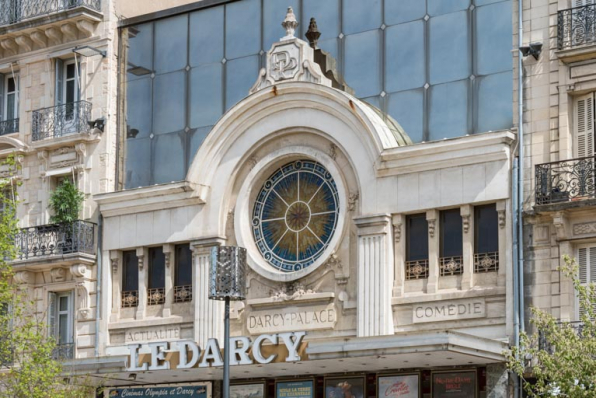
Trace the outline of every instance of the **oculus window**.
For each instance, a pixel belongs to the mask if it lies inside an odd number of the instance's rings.
[[[330,173],[319,163],[308,160],[299,160],[280,167],[264,183],[256,198],[252,214],[252,230],[256,245],[264,259],[272,266],[281,272],[294,272],[310,266],[320,257],[328,246],[335,232],[339,214],[339,199],[336,184]]]

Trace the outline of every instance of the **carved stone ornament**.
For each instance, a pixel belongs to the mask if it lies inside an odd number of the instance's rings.
[[[266,67],[261,70],[257,81],[249,91],[250,95],[262,89],[284,82],[289,82],[302,81],[320,84],[331,87],[331,80],[326,77],[321,70],[319,65],[314,62],[314,51],[307,42],[294,37],[294,32],[298,24],[291,8],[291,6],[282,25],[286,31],[286,35],[280,41],[273,44],[271,49],[267,52]]]
[[[171,254],[170,252],[166,252],[165,254],[164,252],[165,267],[168,268],[170,267]]]
[[[28,284],[32,282],[33,280],[33,275],[31,272],[27,271],[19,271],[15,273],[13,278],[15,283],[20,284]]]
[[[348,210],[351,212],[355,210],[356,206],[356,202],[358,201],[359,197],[359,193],[357,192],[353,192],[349,194],[348,203]]]
[[[429,236],[430,238],[434,238],[435,232],[436,221],[437,220],[431,219],[429,220],[428,221],[428,228]]]
[[[505,210],[498,210],[498,221],[500,228],[504,228],[506,223]]]
[[[401,236],[402,224],[400,223],[393,225],[394,239],[396,244],[400,242],[401,238]]]
[[[469,232],[470,222],[470,215],[466,215],[462,216],[463,231],[464,233],[468,233]]]
[[[144,265],[144,255],[139,255],[138,258],[138,266],[140,270],[142,270]]]
[[[117,272],[118,266],[118,262],[119,262],[117,258],[114,258],[110,260],[111,262],[112,270],[114,274]]]
[[[71,274],[76,278],[85,278],[87,275],[88,269],[86,265],[81,264],[71,265],[70,270]]]
[[[282,284],[278,290],[270,292],[271,298],[277,301],[288,301],[293,300],[306,295],[314,294],[315,291],[307,288],[304,284],[298,282],[290,284]]]
[[[53,282],[63,281],[65,279],[66,273],[65,269],[61,268],[54,268],[52,269],[51,269],[50,273]]]
[[[573,234],[575,235],[596,234],[596,222],[588,222],[586,223],[573,224]]]
[[[331,143],[329,149],[329,154],[330,158],[334,160],[334,162],[337,158],[337,147],[335,144]]]
[[[333,268],[337,267],[339,269],[343,268],[341,261],[337,255],[338,254],[332,253],[329,257],[329,258],[324,264],[325,267],[329,268]]]

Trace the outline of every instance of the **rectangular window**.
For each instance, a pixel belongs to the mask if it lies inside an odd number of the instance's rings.
[[[499,245],[498,238],[498,215],[495,204],[489,204],[491,205],[477,206],[474,209],[474,237],[475,241],[474,245],[475,249],[474,272],[484,272],[497,271],[499,267],[499,262],[498,249]]]
[[[11,134],[19,131],[19,117],[18,113],[19,95],[19,77],[15,74],[12,73],[8,74],[0,74],[0,135]]]
[[[440,212],[440,259],[439,264],[441,276],[452,275],[457,275],[463,273],[463,260],[462,255],[463,251],[462,218],[460,214],[460,209],[455,209],[445,210]]]
[[[578,250],[577,261],[579,268],[579,277],[582,284],[587,285],[591,283],[596,283],[596,245],[593,244],[580,247]],[[578,318],[585,313],[585,308],[581,306],[577,298]]]
[[[175,281],[174,302],[187,302],[192,300],[192,252],[189,244],[181,244],[175,246]]]
[[[574,102],[574,126],[573,149],[575,158],[581,158],[594,156],[594,148],[595,144],[594,135],[594,92],[577,97]]]
[[[124,251],[122,254],[122,261],[123,265],[122,272],[122,307],[125,308],[138,306],[138,258],[134,249],[130,251]]]
[[[56,340],[56,347],[53,356],[57,359],[70,359],[74,357],[74,335],[73,331],[74,327],[74,300],[72,291],[67,292],[49,292],[49,323],[50,333]]]
[[[148,297],[148,305],[154,305],[165,303],[165,256],[162,247],[149,248],[149,274]]]
[[[428,256],[428,224],[425,213],[406,216],[406,279],[415,279],[428,278],[429,271]]]

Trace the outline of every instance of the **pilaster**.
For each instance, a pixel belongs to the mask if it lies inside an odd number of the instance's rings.
[[[499,257],[498,280],[498,286],[505,286],[506,282],[507,266],[506,268],[508,241],[507,234],[506,222],[507,218],[506,207],[506,201],[500,201],[496,203],[496,209],[498,213],[498,245]]]
[[[166,244],[162,246],[165,259],[165,290],[166,294],[163,312],[163,317],[170,317],[173,303],[174,299],[174,281],[175,275],[174,256],[174,245]]]
[[[394,247],[394,276],[393,297],[400,297],[404,295],[405,273],[405,258],[406,248],[405,239],[402,237],[403,233],[403,228],[405,228],[405,216],[400,214],[392,216]]]
[[[462,218],[463,242],[463,246],[462,250],[463,256],[463,270],[461,286],[462,291],[470,289],[474,286],[474,216],[473,207],[470,205],[464,205],[460,207],[460,214]]]
[[[358,337],[389,335],[394,334],[393,316],[391,302],[394,277],[394,266],[391,262],[394,258],[392,236],[392,220],[390,215],[386,214],[376,215],[356,218],[354,221],[358,229],[358,276],[357,333]]]
[[[122,278],[121,274],[122,270],[121,263],[122,265],[122,256],[120,251],[112,250],[114,251],[110,251],[110,264],[112,283],[112,303],[110,317],[110,322],[117,322],[119,317],[121,306],[121,282]]]
[[[146,311],[148,296],[147,292],[148,282],[148,267],[147,262],[146,249],[141,247],[136,249],[136,253],[138,260],[139,274],[138,289],[139,287],[138,298],[138,304],[136,314],[136,319],[143,319],[145,315]]]
[[[426,212],[426,218],[428,223],[429,253],[429,274],[427,288],[427,293],[437,293],[438,289],[439,267],[440,242],[439,237],[439,224],[438,210],[430,210]]]

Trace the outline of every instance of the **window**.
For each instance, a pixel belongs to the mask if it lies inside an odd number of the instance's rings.
[[[15,201],[14,203],[15,197],[13,187],[9,186],[7,186],[1,191],[0,192],[0,216],[2,216],[9,203],[10,201],[14,205]],[[13,205],[13,211],[17,211],[16,210]]]
[[[593,243],[592,246],[583,246],[578,249],[577,261],[579,268],[579,274],[580,282],[584,285],[591,283],[596,283],[596,247]],[[585,308],[581,307],[578,298],[578,313],[581,317],[585,311]]]
[[[74,340],[73,329],[74,325],[73,316],[73,295],[71,291],[69,292],[49,292],[49,321],[50,335],[56,339],[56,347],[53,356],[58,359],[68,359],[74,357]]]
[[[136,255],[136,251],[132,250],[133,251],[124,251],[122,254],[123,269],[122,274],[122,307],[125,308],[138,306],[138,259]]]
[[[489,204],[491,205],[477,206],[474,209],[475,247],[474,272],[484,272],[497,271],[499,267],[498,244],[498,215],[495,204]]]
[[[594,93],[590,93],[579,97],[575,99],[574,116],[574,133],[573,142],[574,158],[580,158],[594,156]]]
[[[80,66],[74,60],[64,61],[56,58],[56,78],[55,99],[56,103],[54,121],[55,127],[55,136],[61,136],[67,134],[77,133],[79,128],[79,119],[81,112],[79,100],[80,94]]]
[[[440,276],[453,275],[457,275],[463,273],[463,261],[462,256],[463,250],[462,219],[460,213],[460,208],[456,209],[446,210],[440,212],[440,259],[439,263],[440,271]]]
[[[4,367],[8,367],[12,365],[14,361],[14,348],[12,339],[10,337],[12,326],[12,318],[10,315],[10,307],[8,302],[0,302],[0,368]]]
[[[19,80],[18,75],[12,74],[0,74],[0,135],[8,134],[18,132],[19,128],[19,111],[18,107],[19,97]]]
[[[175,267],[174,302],[187,302],[192,300],[192,252],[189,244],[175,245]]]
[[[428,278],[429,273],[428,252],[428,224],[425,213],[406,216],[406,279],[415,279]]]
[[[163,304],[165,301],[165,256],[162,247],[149,248],[149,274],[148,297],[148,305],[152,305]]]

